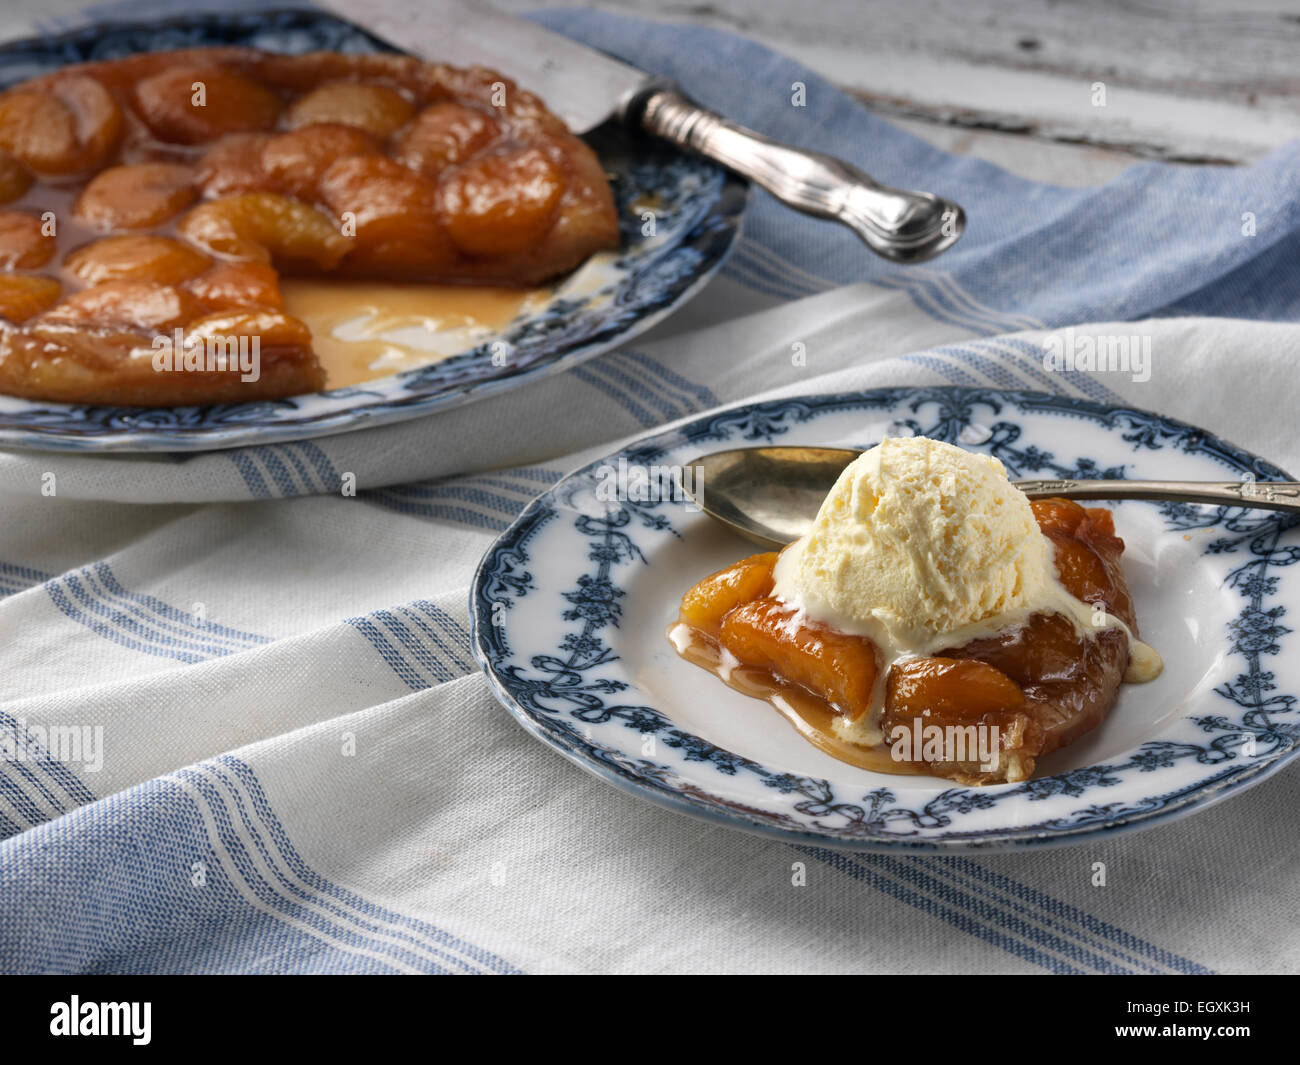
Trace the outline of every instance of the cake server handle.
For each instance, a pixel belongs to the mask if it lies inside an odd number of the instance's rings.
[[[827,154],[787,146],[730,121],[692,102],[668,83],[655,82],[634,94],[619,108],[624,120],[680,147],[709,158],[757,183],[787,206],[810,215],[839,222],[850,228],[876,253],[894,262],[911,263],[931,259],[955,243],[965,228],[965,213],[959,205],[930,193],[904,190],[882,185],[852,165]]]

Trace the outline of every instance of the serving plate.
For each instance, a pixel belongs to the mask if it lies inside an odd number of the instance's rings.
[[[472,347],[434,363],[360,385],[272,401],[175,408],[150,408],[68,405],[0,396],[0,445],[55,450],[106,451],[195,451],[309,438],[405,420],[511,389],[563,370],[632,339],[691,298],[721,266],[739,231],[749,192],[748,184],[706,160],[680,154],[646,139],[632,138],[610,125],[586,137],[611,174],[622,234],[621,250],[581,268],[544,300],[533,301],[501,332],[476,338]],[[0,89],[72,63],[118,58],[139,52],[203,46],[240,45],[291,53],[325,49],[349,53],[394,51],[358,27],[322,12],[282,11],[246,14],[196,15],[145,24],[109,24],[0,45]],[[654,205],[653,233],[642,218],[646,205]],[[499,356],[503,341],[511,355],[504,366]]]
[[[1300,745],[1300,640],[1283,621],[1300,606],[1300,529],[1295,518],[1263,511],[1130,501],[1113,506],[1142,634],[1165,658],[1163,676],[1147,685],[1127,685],[1105,725],[1041,761],[1036,777],[1018,784],[966,788],[936,777],[877,774],[836,761],[803,741],[774,709],[733,691],[675,654],[664,635],[686,587],[755,549],[702,515],[680,492],[644,489],[702,452],[768,442],[866,448],[887,435],[921,434],[998,457],[1013,477],[1111,477],[1177,479],[1292,479],[1282,470],[1195,427],[1144,411],[1037,393],[944,387],[887,389],[788,399],[726,410],[644,439],[567,477],[528,506],[481,560],[470,594],[474,650],[498,697],[527,730],[597,776],[662,805],[726,825],[785,838],[867,850],[1004,848],[1064,844],[1147,826],[1206,807],[1282,768]]]

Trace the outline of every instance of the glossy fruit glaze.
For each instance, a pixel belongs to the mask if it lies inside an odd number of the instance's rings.
[[[618,227],[611,191],[597,156],[534,96],[492,71],[426,63],[405,56],[322,53],[288,56],[234,47],[154,53],[66,68],[0,93],[0,393],[67,402],[164,405],[274,398],[320,389],[326,383],[306,326],[283,311],[280,275],[531,287],[575,268],[596,251],[618,246]],[[227,371],[159,372],[152,363],[153,343],[179,327],[199,335],[258,337],[262,376],[250,383]]]
[[[1111,512],[1059,499],[1031,503],[1041,532],[1053,542],[1058,577],[1068,592],[1129,629],[1110,623],[1086,630],[1062,613],[1038,613],[991,636],[940,649],[925,657],[884,662],[872,641],[818,624],[771,595],[775,552],[752,556],[703,579],[683,596],[679,619],[669,633],[680,654],[747,694],[769,699],[809,740],[839,759],[881,771],[911,773],[926,771],[975,785],[1029,777],[1038,759],[1099,725],[1114,706],[1130,660],[1130,635],[1137,636],[1136,616],[1120,562],[1124,544],[1115,534]],[[983,726],[997,750],[996,766],[959,747],[928,749],[919,742],[902,758],[891,741],[899,728],[919,738],[930,725],[946,731]],[[865,726],[849,732],[837,721]]]

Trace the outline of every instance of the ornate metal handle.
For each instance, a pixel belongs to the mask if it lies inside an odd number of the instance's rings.
[[[804,213],[841,222],[850,228],[876,253],[897,263],[927,261],[956,242],[965,227],[965,214],[959,205],[928,193],[901,190],[879,184],[857,168],[831,156],[783,145],[701,108],[667,85],[656,85],[643,90],[623,106],[625,119],[683,148],[708,157],[753,180],[785,204]]]
[[[1222,482],[1182,482],[1103,480],[1025,480],[1012,482],[1031,499],[1061,496],[1073,499],[1131,499],[1180,501],[1263,509],[1300,513],[1300,482],[1264,482],[1244,481]]]

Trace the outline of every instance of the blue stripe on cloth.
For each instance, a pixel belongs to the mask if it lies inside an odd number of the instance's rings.
[[[409,619],[438,649],[452,677],[462,676],[474,671],[475,667],[470,649],[468,632],[448,615],[429,602],[418,600],[407,606],[400,607],[396,610]],[[429,626],[430,622],[438,626],[442,633]]]
[[[240,450],[232,450],[219,453],[226,455],[235,466],[252,496],[259,499],[271,498],[272,494],[257,466],[245,452]]]
[[[795,849],[812,856],[853,879],[869,884],[893,898],[941,920],[956,928],[1004,950],[1021,960],[1038,965],[1056,974],[1080,974],[1082,970],[979,920],[971,914],[951,906],[944,900],[924,894],[911,885],[886,877],[881,871],[859,862],[852,855],[822,848],[800,846]]]
[[[993,359],[982,355],[972,347],[964,347],[957,345],[949,345],[935,350],[946,355],[960,359],[994,383],[1000,387],[1016,390],[1025,388],[1027,382],[1024,378],[1018,377],[1007,367]]]
[[[288,497],[299,494],[299,488],[293,480],[287,467],[272,446],[254,446],[246,449],[250,455],[261,462],[263,468],[270,476],[277,490],[275,494],[281,497]]]
[[[1117,963],[1091,949],[1028,921],[985,898],[977,897],[951,881],[934,876],[923,859],[893,858],[883,855],[855,855],[858,864],[894,878],[951,906],[966,912],[987,927],[995,928],[1008,937],[1008,942],[1016,944],[1011,952],[1020,956],[1024,950],[1048,952],[1061,957],[1071,966],[1094,972],[1112,974],[1127,973],[1133,970]]]
[[[33,802],[37,804],[35,818],[29,817],[29,824],[34,824],[65,812],[68,807],[64,800],[56,796],[51,789],[52,779],[38,760],[34,762],[27,759],[5,757],[0,760],[0,779],[4,779],[11,795],[22,795],[24,812]],[[41,803],[50,808],[51,814],[41,813],[39,807]],[[9,732],[9,735],[17,737],[15,732]]]
[[[937,374],[955,382],[972,387],[979,387],[980,382],[968,373],[953,364],[951,359],[937,354],[933,355],[914,354],[902,356],[903,361],[911,362],[924,366]]]
[[[720,400],[708,387],[691,381],[641,352],[631,349],[625,349],[619,353],[620,357],[634,362],[651,374],[658,377],[666,387],[678,393],[695,410],[711,408],[720,405]]]
[[[471,503],[513,519],[523,507],[523,501],[511,499],[476,486],[473,479],[466,478],[453,481],[420,482],[394,486],[380,490],[391,497],[396,496],[415,502],[426,500],[455,500]]]
[[[439,608],[434,604],[426,600],[417,600],[411,605],[425,611],[432,618],[437,621],[459,647],[463,649],[467,656],[466,660],[472,664],[472,655],[469,651],[470,643],[470,636],[468,630],[449,614]]]
[[[340,474],[322,448],[312,441],[298,441],[289,446],[302,454],[315,469],[323,491],[331,492],[339,490],[341,482]]]
[[[942,270],[924,267],[916,267],[905,272],[892,279],[916,286],[929,285],[944,293],[946,301],[959,313],[964,313],[977,320],[982,320],[999,333],[1042,329],[1046,326],[1041,320],[1031,315],[996,309],[980,302],[954,278]]]
[[[261,445],[223,452],[235,466],[253,498],[263,499],[338,492],[341,486],[341,476],[325,452],[311,440],[267,445]]]
[[[1026,341],[1012,341],[1005,338],[975,340],[963,345],[948,345],[934,350],[933,354],[957,359],[973,367],[999,386],[1014,389],[1028,387],[1056,394],[1067,394],[1071,390],[1102,402],[1125,404],[1123,398],[1106,388],[1086,372],[1060,371],[1046,372],[1041,366],[1043,350]],[[992,358],[992,354],[1002,355],[1002,361]]]
[[[1068,377],[1060,377],[1050,376],[1039,367],[1036,360],[1026,354],[1002,346],[999,341],[979,341],[972,344],[970,349],[986,350],[1002,356],[1005,360],[1005,365],[1014,369],[1026,378],[1031,388],[1057,394],[1068,393],[1068,386],[1072,386],[1076,392],[1084,391],[1079,384]]]
[[[1007,316],[980,308],[950,277],[937,273],[927,275],[879,279],[873,282],[877,286],[906,292],[916,306],[938,320],[961,326],[976,333],[985,335],[1016,331],[1026,327]]]
[[[659,423],[672,421],[686,412],[684,407],[666,394],[661,383],[648,381],[643,368],[615,353],[604,358],[593,367],[603,374],[607,379],[621,387],[651,408],[659,410]]]
[[[427,600],[417,600],[409,604],[391,609],[382,609],[360,617],[349,618],[346,622],[361,633],[400,679],[414,692],[469,674],[475,670],[467,631],[459,622]],[[434,622],[441,630],[441,635],[429,623]]]
[[[948,868],[975,882],[987,884],[1013,899],[1021,901],[1052,919],[1067,923],[1152,964],[1136,963],[1139,967],[1160,971],[1168,969],[1181,973],[1201,975],[1210,974],[1212,970],[1174,953],[1158,947],[1071,905],[987,868],[972,859],[961,856],[943,856],[924,860],[933,868]]]
[[[537,485],[550,485],[561,479],[562,473],[540,467],[522,467],[515,469],[503,469],[480,475],[471,475],[371,489],[358,493],[360,499],[406,515],[448,521],[479,529],[503,530],[537,494]]]
[[[538,466],[518,467],[494,471],[494,476],[508,476],[512,478],[536,482],[545,485],[553,484],[563,477],[563,473]]]
[[[804,298],[827,290],[833,286],[828,283],[823,286],[794,277],[790,271],[779,265],[767,261],[760,246],[742,241],[723,269],[724,276],[760,294],[774,297],[783,301]]]
[[[802,845],[794,849],[808,853],[855,880],[866,882],[896,899],[918,908],[1019,958],[1055,972],[1208,974],[1210,969],[1150,943],[1036,889],[988,869],[970,858],[955,856],[893,856],[878,854],[845,854]]]
[[[1126,406],[1128,401],[1099,382],[1092,373],[1085,371],[1053,370],[1052,379],[1058,377],[1071,383],[1076,389],[1098,402]],[[1044,351],[1042,347],[1021,339],[1011,338],[999,338],[998,340],[989,342],[991,347],[1005,350],[1014,357],[1020,357],[1027,361],[1041,366]],[[1048,374],[1044,371],[1039,374],[1046,379]]]
[[[386,490],[372,490],[362,494],[367,501],[405,515],[454,522],[468,527],[500,532],[510,524],[508,520],[485,515],[466,507],[452,504],[413,502]]]
[[[339,491],[341,487],[341,479],[329,458],[319,446],[310,441],[301,441],[274,445],[293,465],[302,484],[311,492],[331,493]]]
[[[424,639],[391,611],[379,610],[369,615],[390,633],[407,657],[432,677],[433,682],[441,682],[453,679],[455,675],[442,658],[442,648],[438,648],[436,653]]]
[[[293,446],[280,445],[279,449],[286,463],[292,466],[292,471],[299,484],[303,486],[303,494],[312,494],[320,491],[321,487],[314,478],[313,473],[304,462],[303,458]]]
[[[953,278],[941,272],[913,267],[899,276],[870,279],[869,284],[906,293],[915,306],[932,318],[983,334],[993,334],[1042,328],[1044,323],[1031,316],[1002,312],[981,304]],[[784,299],[799,299],[836,288],[836,283],[800,268],[788,261],[780,260],[770,250],[752,242],[744,242],[730,261],[734,268],[724,274],[757,291]]]
[[[366,638],[383,659],[412,691],[419,691],[431,686],[431,682],[424,678],[418,669],[396,648],[392,644],[387,636],[369,616],[344,619]]]
[[[80,572],[92,574],[110,598],[127,603],[138,616],[148,617],[165,629],[192,637],[197,633],[206,642],[230,644],[234,649],[244,649],[248,647],[273,642],[270,637],[242,631],[206,621],[200,626],[195,624],[193,613],[181,610],[153,596],[130,592],[121,585],[106,562],[100,561]]]
[[[36,825],[48,820],[48,816],[15,777],[9,772],[0,773],[0,795],[27,825]],[[6,760],[3,764],[7,766],[20,764]]]
[[[50,575],[35,569],[4,562],[0,562],[0,599],[43,583],[49,579]]]
[[[35,742],[28,728],[27,730],[26,745],[29,753],[34,753],[37,757],[36,765],[47,774],[56,785],[61,788],[74,804],[80,804],[94,800],[95,796],[86,784],[62,762],[51,758],[46,745]],[[0,727],[9,730],[11,734],[16,734],[23,725],[10,714],[0,709]]]
[[[255,906],[271,911],[308,934],[314,934],[363,956],[388,964],[398,971],[416,972],[422,970],[443,973],[452,971],[440,960],[420,967],[417,956],[404,945],[381,944],[348,922],[338,920],[323,909],[285,891],[274,881],[275,873],[258,860],[250,847],[256,849],[259,841],[257,832],[245,824],[235,827],[235,817],[225,792],[213,778],[198,768],[178,770],[171,778],[188,786],[190,793],[201,805],[206,816],[209,839],[218,861],[225,865],[227,873]]]
[[[388,909],[334,883],[313,869],[293,846],[252,768],[228,755],[115,794],[0,842],[0,945],[6,971],[80,973],[119,972],[360,972],[519,972],[510,962],[429,922]]]
[[[45,581],[44,588],[56,607],[71,619],[110,641],[140,652],[191,663],[235,653],[272,642],[272,638],[207,622],[200,627],[189,621],[193,616],[151,596],[130,592],[121,586],[106,562],[102,561]]]
[[[593,361],[573,369],[568,373],[613,399],[618,405],[628,412],[645,428],[657,426],[661,422],[653,413],[643,406],[624,389],[606,379],[604,375],[597,372],[599,361]]]
[[[436,972],[479,972],[478,968],[457,954],[405,931],[390,935],[384,926],[310,889],[286,867],[279,850],[266,836],[261,818],[254,811],[253,802],[233,775],[224,772],[218,765],[200,766],[177,773],[197,788],[207,802],[227,853],[244,881],[262,903],[283,908],[284,912],[311,929],[358,947],[363,945],[370,950],[380,947],[414,971],[431,969]]]
[[[450,948],[498,973],[518,973],[517,969],[495,954],[475,946],[428,923],[384,909],[358,895],[332,884],[309,867],[294,848],[280,821],[276,818],[259,781],[248,765],[230,756],[223,756],[215,760],[233,773],[248,791],[270,837],[293,873],[319,893],[336,899],[358,911],[393,926],[398,926]]]

